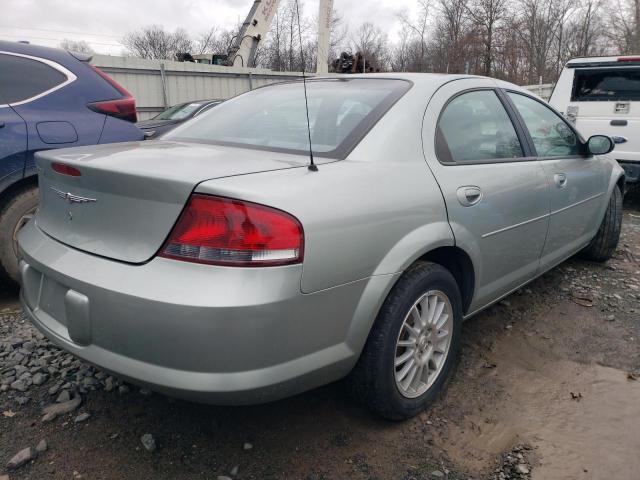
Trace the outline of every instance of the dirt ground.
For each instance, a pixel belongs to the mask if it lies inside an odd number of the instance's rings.
[[[623,234],[614,259],[603,265],[572,258],[464,325],[462,360],[444,395],[430,410],[411,420],[394,424],[377,419],[351,402],[339,383],[268,405],[237,408],[204,406],[173,400],[132,387],[128,393],[99,390],[87,392],[79,409],[46,423],[41,421],[41,407],[55,400],[49,393],[52,380],[23,394],[10,389],[0,394],[0,480],[4,472],[12,479],[215,479],[222,475],[240,479],[471,479],[531,478],[535,479],[634,480],[640,479],[640,244],[640,202],[625,205]],[[15,290],[0,291],[0,344],[28,327],[18,305]],[[48,450],[16,470],[4,471],[7,461],[23,448],[36,445],[43,437],[49,444]],[[148,432],[155,438],[157,450],[146,452],[139,438]],[[509,461],[521,458],[528,468],[514,473]],[[80,424],[73,420],[80,412],[92,415]],[[16,398],[25,395],[32,399],[21,407]]]

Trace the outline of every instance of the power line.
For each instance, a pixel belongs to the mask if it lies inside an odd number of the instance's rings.
[[[71,34],[83,35],[98,36],[108,37],[115,38],[121,38],[121,35],[116,35],[95,33],[74,31],[66,31],[49,29],[37,28],[31,28],[19,27],[4,25],[0,25],[0,28],[5,28],[17,30],[24,30],[29,31],[33,30],[40,31],[56,33]]]
[[[56,38],[50,37],[43,37],[30,35],[26,34],[22,35],[0,34],[0,37],[10,37],[17,38],[23,40],[35,39],[40,40],[61,41],[66,39],[58,37]],[[109,46],[118,47],[122,47],[122,44],[118,43],[111,43],[97,42],[89,40],[85,40],[87,43],[97,45]]]

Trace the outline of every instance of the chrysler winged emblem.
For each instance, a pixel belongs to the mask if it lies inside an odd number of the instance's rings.
[[[65,192],[52,187],[49,188],[54,191],[56,195],[65,200],[70,204],[77,203],[94,203],[98,201],[94,198],[84,197],[72,194],[69,192]]]

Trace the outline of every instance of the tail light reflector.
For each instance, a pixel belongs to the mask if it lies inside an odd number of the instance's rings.
[[[208,195],[193,194],[161,250],[159,256],[179,260],[216,265],[243,266],[268,266],[294,264],[302,262],[304,237],[302,226],[296,218],[286,212],[258,204]]]
[[[76,168],[72,166],[61,163],[55,162],[51,164],[52,170],[60,174],[70,176],[77,177],[81,176],[81,172]]]
[[[92,69],[120,93],[122,97],[118,99],[108,100],[89,103],[87,106],[94,111],[135,123],[137,120],[137,115],[135,101],[134,97],[123,87],[97,67],[91,66]]]

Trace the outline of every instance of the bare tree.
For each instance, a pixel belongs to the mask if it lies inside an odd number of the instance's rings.
[[[138,31],[127,34],[122,41],[129,54],[142,58],[149,59],[175,59],[177,53],[192,52],[194,44],[184,29],[178,29],[172,33],[165,30],[160,26],[156,25],[150,25]]]
[[[611,0],[608,9],[609,24],[607,30],[609,38],[617,48],[619,53],[640,53],[640,0]]]
[[[69,51],[81,53],[91,54],[95,53],[95,52],[88,42],[83,40],[73,40],[64,38],[60,43],[59,46],[62,49]]]
[[[383,71],[387,70],[389,66],[389,47],[388,38],[386,34],[373,24],[369,22],[364,22],[356,31],[351,41],[353,51],[361,54],[364,60],[365,70]]]
[[[464,61],[466,50],[465,38],[469,33],[468,4],[468,0],[439,0],[440,8],[440,15],[437,26],[438,30],[437,35],[440,39],[440,47],[444,50],[446,62],[446,73],[462,73],[465,69]]]
[[[418,0],[418,14],[417,18],[413,19],[408,16],[406,10],[401,12],[399,16],[402,26],[401,40],[406,48],[412,40],[417,42],[419,46],[418,64],[413,67],[418,71],[425,71],[426,64],[425,59],[427,48],[427,39],[429,22],[430,4],[430,0]],[[407,53],[405,49],[405,54]]]
[[[481,40],[483,44],[483,60],[482,73],[487,76],[491,76],[492,72],[494,54],[497,30],[500,26],[500,22],[504,19],[506,12],[507,4],[507,0],[475,0],[472,5],[466,7],[468,12],[474,23],[475,27],[479,30]]]
[[[198,54],[226,54],[231,44],[232,39],[236,32],[231,30],[221,29],[217,27],[212,27],[209,31],[203,32],[198,35],[194,43],[194,52]]]
[[[258,66],[278,71],[300,71],[303,67],[302,62],[304,58],[304,70],[309,71],[315,67],[317,49],[317,29],[312,27],[318,22],[312,22],[303,15],[304,4],[300,2],[296,8],[296,0],[289,0],[280,5],[266,39],[260,44],[256,57]],[[300,11],[300,25],[298,25],[298,7]]]

